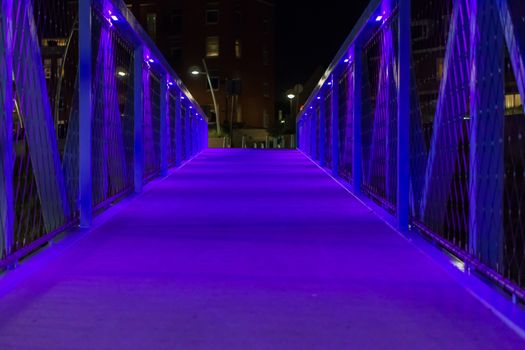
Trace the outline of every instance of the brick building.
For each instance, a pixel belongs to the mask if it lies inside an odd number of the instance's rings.
[[[215,113],[207,80],[204,75],[192,75],[191,71],[196,67],[203,71],[202,58],[206,60],[216,96],[221,124],[228,130],[229,121],[232,117],[235,128],[256,129],[268,129],[274,124],[275,96],[275,56],[274,3],[261,0],[222,0],[218,1],[196,0],[128,0],[129,7],[145,28],[206,112],[210,120],[210,131],[215,126]],[[229,81],[241,82],[237,98],[231,98],[228,92]]]

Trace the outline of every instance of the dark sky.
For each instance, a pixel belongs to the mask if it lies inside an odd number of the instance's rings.
[[[287,89],[292,87],[296,84],[306,82],[319,65],[326,69],[333,58],[368,4],[370,0],[333,0],[311,1],[285,0],[276,0],[277,73],[277,100],[286,100],[285,93]]]

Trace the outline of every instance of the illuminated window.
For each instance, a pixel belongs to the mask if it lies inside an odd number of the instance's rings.
[[[510,115],[521,114],[522,112],[522,102],[520,94],[506,94],[505,97],[505,115]]]
[[[443,76],[444,70],[444,60],[442,57],[438,57],[437,60],[437,80],[441,80]]]
[[[207,10],[206,13],[206,24],[217,24],[219,21],[219,11],[215,9],[211,10]]]
[[[237,59],[241,58],[242,52],[241,44],[240,39],[236,39],[235,42],[235,56]]]
[[[211,36],[206,38],[206,56],[209,57],[218,57],[219,55],[219,37],[217,36]]]
[[[157,27],[157,17],[156,13],[150,13],[148,14],[147,15],[147,31],[151,38],[154,40],[156,39]]]
[[[67,45],[67,41],[65,38],[51,39],[47,38],[49,39],[42,39],[42,46],[47,47],[64,47]]]
[[[50,59],[44,59],[44,64],[45,78],[47,79],[51,79],[52,73],[52,60]]]
[[[63,59],[62,58],[58,58],[57,61],[57,65],[56,69],[57,71],[56,76],[59,77],[62,75],[62,71],[61,71]]]

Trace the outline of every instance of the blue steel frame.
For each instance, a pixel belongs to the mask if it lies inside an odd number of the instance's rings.
[[[144,146],[143,123],[145,109],[143,75],[144,69],[150,69],[161,77],[160,90],[160,175],[165,176],[168,171],[168,144],[176,144],[175,166],[180,165],[207,147],[207,120],[201,108],[122,0],[78,0],[79,57],[78,66],[78,208],[69,208],[63,170],[52,121],[51,109],[45,87],[44,73],[40,52],[33,25],[31,0],[0,0],[0,192],[0,270],[13,265],[16,261],[48,241],[54,236],[75,224],[75,218],[70,213],[79,211],[78,224],[83,228],[90,228],[93,217],[93,116],[95,102],[93,92],[94,70],[92,66],[94,29],[92,16],[96,9],[109,23],[109,28],[128,40],[134,46],[133,103],[134,110],[133,161],[134,192],[141,192],[144,184]],[[31,149],[31,159],[39,189],[40,202],[45,203],[41,208],[46,230],[44,237],[16,251],[13,250],[13,229],[15,213],[13,174],[15,154],[13,143],[13,114],[15,86],[24,88],[25,102],[29,101],[45,119],[44,124],[35,117],[25,122]],[[170,94],[176,96],[175,125],[175,135],[170,135],[167,102]],[[25,75],[34,77],[13,84],[13,63],[19,64],[18,69],[25,69]],[[20,52],[31,52],[26,60],[33,60],[34,65],[25,67],[20,66]],[[186,118],[186,143],[182,144],[181,118]],[[188,112],[185,116],[180,115],[182,103]],[[33,89],[26,88],[27,82],[34,82]],[[186,149],[186,159],[182,159],[182,146]],[[175,138],[175,142],[170,142],[169,137]],[[15,22],[18,17],[22,23]]]
[[[339,144],[337,119],[339,114],[335,82],[343,66],[351,61],[354,75],[353,86],[348,87],[353,110],[352,179],[348,185],[356,195],[363,195],[364,174],[369,175],[367,167],[372,165],[371,157],[364,166],[362,125],[363,115],[363,87],[367,76],[364,72],[363,47],[382,27],[388,17],[395,16],[398,31],[395,39],[397,43],[397,55],[394,59],[394,77],[397,94],[397,141],[396,198],[394,213],[400,232],[407,232],[410,228],[417,229],[515,296],[525,301],[525,290],[501,274],[504,239],[503,214],[504,170],[504,149],[502,140],[504,133],[504,56],[506,44],[521,99],[525,99],[525,26],[511,12],[514,0],[453,0],[453,11],[444,66],[445,72],[440,91],[432,138],[425,165],[411,159],[412,148],[424,147],[421,140],[411,139],[413,128],[422,129],[415,117],[417,105],[413,92],[414,76],[412,61],[411,0],[372,0],[321,79],[297,117],[298,148],[321,165],[326,165],[322,156],[317,158],[317,149],[330,141],[333,146],[333,174],[339,179],[337,149],[345,146]],[[454,167],[454,155],[446,159],[436,151],[446,146],[453,149],[459,147],[459,137],[444,134],[443,128],[449,121],[448,110],[455,108],[455,112],[470,120],[468,184],[469,202],[468,245],[466,249],[444,239],[411,218],[411,210],[424,218],[427,213],[427,202],[437,203],[441,211],[447,206],[443,185],[436,182],[438,167]],[[323,99],[325,91],[332,88],[332,140],[316,140],[315,110],[319,99]],[[458,93],[449,86],[459,82],[466,82],[470,89],[451,102],[446,99]],[[461,65],[456,77],[447,77],[449,66],[459,61]],[[423,183],[410,171],[418,171],[424,174]],[[460,28],[467,28],[466,39]],[[469,102],[463,107],[459,100]],[[451,171],[445,182],[451,181]],[[380,202],[387,211],[392,209]],[[419,206],[415,207],[416,200],[420,200]],[[388,193],[388,171],[387,167],[387,189]]]

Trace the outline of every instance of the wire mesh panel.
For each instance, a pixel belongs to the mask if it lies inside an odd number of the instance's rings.
[[[188,159],[187,149],[186,145],[187,139],[187,119],[186,117],[187,111],[186,107],[184,103],[182,103],[181,108],[181,116],[180,114],[181,122],[181,144],[182,148],[181,153],[182,159],[184,160]]]
[[[523,21],[525,17],[525,5],[520,0],[508,1],[508,8],[500,7],[496,8],[496,18],[501,18],[501,34],[503,38],[504,90],[504,101],[500,101],[504,111],[503,136],[503,204],[502,216],[503,222],[503,251],[502,268],[504,276],[518,283],[521,287],[525,287],[525,144],[524,140],[525,130],[525,116],[523,102],[525,98],[525,86],[523,64],[519,63],[524,61],[523,52],[525,25]]]
[[[523,140],[525,129],[525,63],[525,5],[522,1],[440,0],[435,1],[412,1],[411,26],[411,71],[400,68],[398,45],[402,38],[398,38],[398,8],[386,11],[386,2],[377,8],[377,13],[360,30],[353,42],[340,51],[329,74],[337,75],[339,108],[337,134],[330,131],[329,106],[321,87],[313,92],[298,122],[299,146],[320,163],[329,162],[333,135],[339,135],[339,175],[348,181],[360,175],[362,192],[399,217],[400,223],[406,219],[397,211],[398,156],[409,161],[410,191],[400,191],[400,212],[408,199],[412,223],[452,253],[466,260],[501,286],[525,299],[525,213],[525,150]],[[410,82],[409,150],[398,144],[398,100],[403,101],[405,96],[398,95],[400,81]],[[359,130],[353,130],[354,110],[361,110]],[[354,135],[359,138],[361,151],[353,152]],[[362,174],[352,174],[354,164],[362,166]],[[353,61],[347,52],[354,52],[361,60]],[[354,92],[354,80],[362,82]],[[402,113],[401,126],[407,126]],[[353,100],[361,93],[360,101]],[[405,172],[402,163],[399,170]]]
[[[144,76],[144,136],[145,164],[144,179],[148,180],[159,174],[160,170],[160,84],[160,80],[151,70],[144,70]]]
[[[338,82],[333,82],[339,84],[339,113],[338,117],[339,137],[339,176],[349,182],[351,181],[352,175],[353,139],[353,84],[353,64],[347,64]]]
[[[168,114],[169,114],[168,118],[169,122],[168,153],[168,164],[173,165],[176,161],[176,150],[177,146],[176,142],[177,138],[176,131],[176,115],[177,101],[175,96],[170,93],[168,99]]]
[[[424,28],[413,31],[413,60],[414,74],[411,124],[412,214],[415,220],[465,250],[468,245],[468,207],[469,133],[468,97],[469,85],[468,65],[469,53],[469,25],[467,9],[465,1],[437,1],[430,3],[418,3],[413,5],[413,21]]]
[[[0,156],[0,269],[38,248],[60,232],[78,223],[79,218],[89,225],[92,212],[119,198],[130,191],[144,168],[145,178],[150,178],[160,172],[161,96],[160,82],[154,72],[162,71],[174,80],[176,75],[156,48],[150,44],[143,31],[135,31],[139,23],[117,2],[90,1],[90,9],[79,18],[86,24],[91,18],[91,34],[84,25],[79,36],[78,2],[63,0],[8,0],[1,3],[0,21],[0,137],[2,152]],[[198,119],[202,112],[184,86],[178,82],[177,87],[194,111],[194,117],[190,125],[184,110],[185,139],[193,144],[187,149],[194,153],[204,147],[193,134],[207,131],[206,121],[201,129]],[[165,133],[169,135],[167,158],[169,163],[176,163],[176,100],[170,95]],[[156,57],[143,57],[143,75],[134,77],[134,56],[143,50]],[[144,128],[142,137],[135,135],[135,107],[143,107]],[[139,86],[145,91],[142,102],[135,93]],[[91,102],[91,108],[79,109],[79,103]],[[92,94],[78,94],[83,87]],[[79,50],[87,54],[79,58]],[[86,38],[91,38],[91,45],[87,45]],[[138,163],[144,155],[144,164]]]
[[[57,141],[65,135],[66,100],[72,100],[71,95],[57,94],[59,78],[62,74],[67,39],[74,30],[74,18],[65,1],[57,1],[51,5],[44,1],[15,0],[12,4],[13,32],[13,69],[15,108],[13,119],[13,142],[15,163],[13,172],[15,213],[14,234],[11,251],[16,251],[31,244],[51,232],[67,225],[73,218],[67,196],[61,162],[63,144]],[[53,115],[55,102],[59,105],[57,115]]]
[[[95,41],[93,68],[94,66],[93,93],[94,108],[93,113],[93,145],[92,149],[93,203],[95,207],[131,191],[132,187],[131,167],[130,167],[133,155],[133,149],[131,141],[133,136],[133,124],[130,109],[133,99],[131,82],[132,60],[133,50],[132,46],[119,36],[118,32],[113,29],[105,18],[95,11],[93,24]]]
[[[361,186],[363,191],[388,209],[393,211],[396,203],[397,135],[397,88],[398,84],[396,76],[397,58],[397,50],[394,38],[397,38],[397,15],[394,13],[383,23],[378,31],[367,43],[363,49],[363,112],[362,119],[363,161],[363,180]]]
[[[332,140],[332,105],[331,107],[332,99],[332,94],[331,89],[328,89],[326,96],[321,103],[325,103],[323,120],[324,126],[324,134],[323,139],[325,143],[324,149],[324,153],[323,157],[327,168],[332,169],[332,142],[329,140]]]

